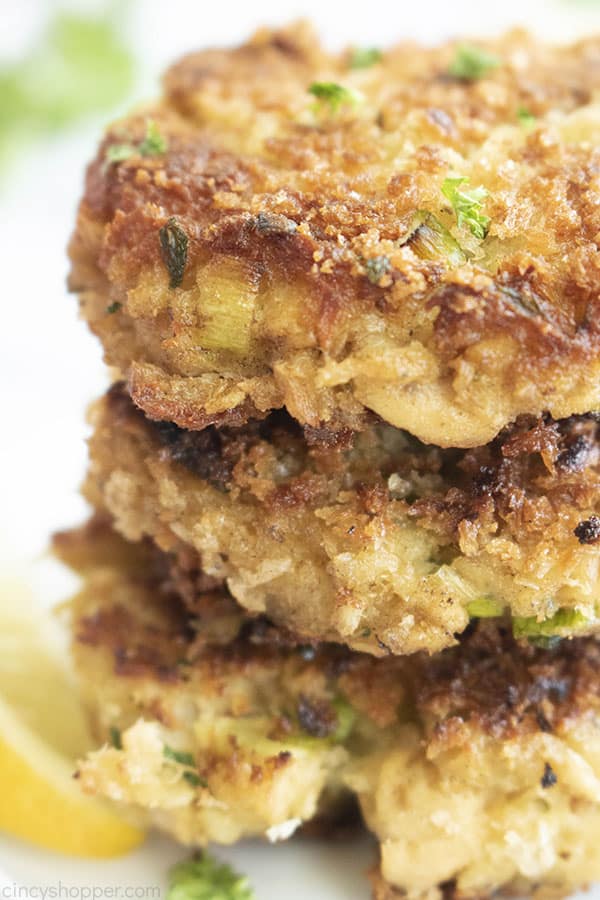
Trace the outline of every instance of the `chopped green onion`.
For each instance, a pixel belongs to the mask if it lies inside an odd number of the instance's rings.
[[[581,631],[589,625],[591,620],[577,609],[561,608],[550,618],[539,622],[536,617],[513,617],[513,633],[516,638],[560,637],[563,631],[574,632]]]
[[[434,215],[426,211],[418,211],[414,217],[408,234],[401,242],[400,246],[409,246],[418,257],[427,260],[435,260],[443,258],[453,267],[463,265],[466,261],[466,257],[460,246],[448,230]]]
[[[467,612],[471,618],[493,618],[501,616],[505,607],[504,604],[497,600],[485,597],[473,601],[467,604]]]

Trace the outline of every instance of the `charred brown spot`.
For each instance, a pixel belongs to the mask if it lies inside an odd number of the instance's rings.
[[[311,698],[301,695],[298,701],[297,708],[297,713],[299,722],[303,730],[313,737],[322,738],[326,738],[336,731],[337,723],[337,716],[335,711],[330,702]]]
[[[557,776],[550,764],[546,761],[544,768],[544,772],[542,776],[540,781],[542,788],[547,789],[555,786],[558,780]]]
[[[594,515],[588,519],[580,522],[574,530],[574,533],[580,544],[597,544],[600,540],[600,517]]]

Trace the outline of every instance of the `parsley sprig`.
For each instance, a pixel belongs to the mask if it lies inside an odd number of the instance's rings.
[[[358,103],[362,100],[362,96],[356,91],[334,82],[314,82],[308,87],[308,92],[314,96],[318,102],[318,109],[325,108],[333,116],[337,115],[343,107],[356,107]]]
[[[465,191],[462,186],[468,183],[469,179],[464,176],[446,178],[442,184],[441,190],[445,197],[449,200],[456,215],[458,228],[467,227],[476,238],[483,240],[486,236],[491,222],[490,218],[480,210],[484,201],[490,193],[482,186]]]
[[[149,119],[146,124],[146,133],[144,139],[137,144],[129,142],[112,144],[106,149],[105,156],[107,164],[118,163],[137,155],[144,157],[149,157],[164,154],[168,148],[168,141],[160,132],[159,128],[153,120]]]
[[[229,865],[219,862],[205,852],[193,859],[174,866],[169,873],[169,885],[166,900],[256,900],[254,892],[250,886],[246,877],[238,874]]]

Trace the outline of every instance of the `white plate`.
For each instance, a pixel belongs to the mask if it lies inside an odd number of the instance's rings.
[[[101,124],[97,122],[25,155],[11,173],[10,182],[0,187],[0,251],[2,258],[2,340],[0,356],[0,407],[3,419],[0,446],[0,556],[23,564],[41,602],[49,604],[66,595],[73,580],[55,564],[41,558],[51,531],[83,520],[86,508],[76,492],[85,468],[85,408],[90,399],[101,393],[107,381],[97,344],[77,320],[75,299],[67,296],[64,284],[67,268],[64,250],[72,224],[85,161],[91,154]],[[580,32],[600,30],[600,5],[592,0],[506,0],[494,4],[481,0],[444,0],[414,3],[403,0],[371,0],[367,5],[317,0],[254,0],[250,3],[173,0],[138,0],[132,35],[144,64],[142,95],[153,95],[159,69],[185,50],[208,44],[237,42],[259,24],[283,22],[301,15],[313,19],[329,45],[348,43],[381,45],[408,35],[431,43],[450,35],[494,33],[513,24],[526,25],[548,37],[567,40]],[[93,898],[78,888],[98,888],[94,897],[153,898],[164,888],[167,867],[186,853],[165,839],[154,837],[140,850],[126,859],[103,863],[66,859],[0,837],[0,899],[21,898],[16,885],[25,885],[32,900]],[[251,878],[260,900],[365,900],[369,893],[364,873],[374,860],[374,848],[366,839],[343,846],[296,840],[276,848],[251,843],[218,852]],[[0,1],[0,47],[11,49],[38,26],[51,4],[42,0]],[[587,900],[600,900],[598,889]],[[120,893],[107,893],[106,888],[118,887]],[[42,887],[55,889],[42,896]],[[74,6],[91,6],[81,0]]]

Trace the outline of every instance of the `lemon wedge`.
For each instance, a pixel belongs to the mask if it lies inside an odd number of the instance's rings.
[[[109,857],[124,854],[143,842],[143,832],[119,818],[110,806],[83,793],[74,777],[75,761],[93,747],[85,715],[74,684],[63,662],[67,650],[61,647],[58,630],[53,622],[37,609],[26,588],[17,581],[0,583],[0,797],[0,830],[48,849],[85,857]]]

